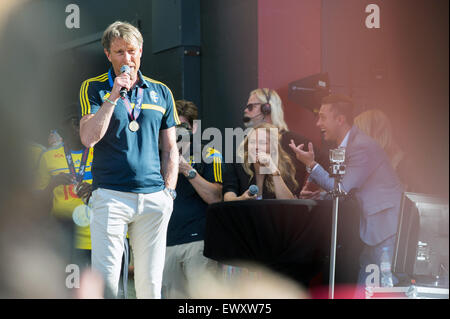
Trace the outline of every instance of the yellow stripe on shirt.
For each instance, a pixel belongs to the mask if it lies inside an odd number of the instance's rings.
[[[157,105],[147,104],[142,104],[141,108],[144,109],[149,109],[161,112],[163,114],[165,114],[166,110],[162,107]]]
[[[213,159],[213,163],[214,173],[215,181],[218,182],[222,183],[222,176],[221,163],[220,158],[216,157]]]
[[[90,113],[90,105],[89,98],[87,94],[89,83],[93,81],[98,81],[105,80],[105,82],[108,78],[108,74],[106,73],[97,77],[91,78],[83,82],[82,86],[80,90],[80,101],[82,112],[82,116],[83,116]]]
[[[214,157],[213,159],[213,169],[214,175],[214,179],[217,183],[218,178],[217,177],[216,163],[216,159]]]
[[[223,182],[222,173],[222,165],[220,157],[218,160],[218,168],[220,177],[220,181],[221,183]]]
[[[86,112],[86,114],[90,114],[91,112],[91,106],[89,102],[88,93],[88,89],[90,82],[96,81],[100,82],[104,82],[108,80],[108,75],[106,72],[104,75],[88,80],[88,81],[85,88],[85,97],[87,105]]]
[[[89,83],[95,81],[101,82],[105,82],[108,78],[108,73],[105,73],[101,75],[84,81],[80,89],[80,102],[82,114],[82,118],[85,115],[90,113],[90,107],[89,98],[87,93],[88,91]]]

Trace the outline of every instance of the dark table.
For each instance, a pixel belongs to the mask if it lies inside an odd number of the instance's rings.
[[[317,201],[309,200],[252,200],[250,201],[237,201],[217,203],[209,206],[207,213],[204,254],[205,256],[225,264],[238,266],[245,262],[259,263],[273,270],[281,273],[305,285],[309,285],[313,278],[321,278],[319,284],[328,285],[330,245],[331,241],[332,200]],[[359,235],[359,210],[355,202],[349,200],[345,201],[341,200],[339,208],[336,266],[336,283],[356,283],[359,266],[359,255],[362,245]]]

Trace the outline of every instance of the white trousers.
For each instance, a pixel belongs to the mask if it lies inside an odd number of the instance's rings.
[[[92,209],[90,231],[91,229],[92,255],[92,267],[102,274],[106,285],[106,296],[117,297],[118,291],[125,236],[128,233],[133,253],[135,271],[135,289],[137,298],[161,298],[161,287],[165,257],[167,228],[173,207],[173,200],[165,190],[149,194],[140,194],[117,191],[99,188],[94,191],[90,202]]]

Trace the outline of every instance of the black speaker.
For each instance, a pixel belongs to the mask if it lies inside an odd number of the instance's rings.
[[[314,113],[318,113],[321,105],[321,101],[324,96],[330,95],[331,91],[330,92],[329,78],[328,73],[319,73],[307,77],[293,82],[289,84],[289,94],[288,96],[290,100],[308,109]]]
[[[427,285],[448,287],[449,247],[449,207],[448,200],[440,197],[423,194],[405,192],[403,196],[396,243],[394,254],[393,267],[395,273],[403,276],[403,274],[415,279],[418,284]]]

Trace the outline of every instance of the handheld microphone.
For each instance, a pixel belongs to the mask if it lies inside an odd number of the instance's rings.
[[[125,73],[130,74],[131,70],[129,66],[127,65],[123,65],[120,70],[121,73]],[[127,89],[124,87],[123,88],[122,87],[120,91],[120,95],[122,98],[126,98],[125,97],[127,93]]]
[[[249,190],[249,194],[252,196],[257,195],[259,190],[258,186],[253,184],[251,186],[250,184]]]

